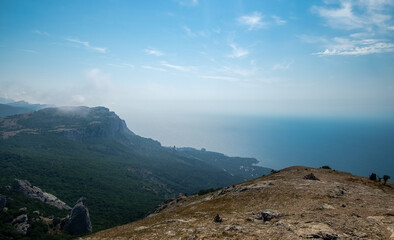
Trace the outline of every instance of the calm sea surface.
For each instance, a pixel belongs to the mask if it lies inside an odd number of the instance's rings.
[[[359,175],[368,176],[372,171],[381,176],[387,174],[394,178],[394,120],[331,119],[307,118],[251,117],[212,116],[207,117],[187,117],[148,122],[144,121],[144,125],[140,125],[140,131],[135,133],[159,140],[165,146],[188,146],[221,152],[231,156],[255,157],[260,161],[260,165],[277,169],[295,165],[304,165],[314,167],[320,167],[324,165],[328,165],[335,169],[346,171]],[[138,125],[138,121],[134,121],[133,124]],[[132,130],[134,126],[129,126]]]

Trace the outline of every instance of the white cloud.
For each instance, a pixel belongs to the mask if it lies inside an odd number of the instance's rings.
[[[198,5],[199,3],[199,1],[197,0],[178,0],[179,5],[183,6],[194,7]]]
[[[285,61],[281,63],[276,64],[271,68],[274,70],[286,70],[290,68],[290,66],[294,63],[293,59],[292,61]]]
[[[394,6],[394,1],[380,0],[339,0],[339,7],[317,6],[312,7],[312,11],[316,13],[326,20],[326,23],[331,27],[335,29],[343,29],[347,30],[358,29],[362,29],[368,31],[374,31],[375,28],[382,29],[388,28],[387,27],[388,22],[392,19],[392,15],[386,13],[389,8]]]
[[[125,67],[133,69],[136,67],[132,64],[124,63],[110,63],[107,65],[121,68],[125,68]]]
[[[393,43],[378,39],[367,39],[357,40],[345,38],[334,38],[333,40],[334,44],[330,47],[325,49],[324,51],[315,53],[317,55],[325,56],[340,55],[353,55],[355,56],[373,54],[394,52],[394,43]]]
[[[49,33],[37,30],[33,30],[32,32],[36,34],[48,36],[50,36],[50,34]]]
[[[287,23],[287,21],[282,19],[283,18],[281,18],[277,16],[273,15],[272,17],[276,24],[279,25],[283,25]]]
[[[393,25],[392,16],[388,13],[393,10],[394,5],[394,1],[386,0],[341,0],[337,1],[325,1],[326,5],[317,7],[317,6],[312,7],[312,11],[316,13],[325,20],[327,25],[334,29],[348,30],[348,35],[332,37],[325,40],[315,41],[323,44],[325,50],[314,54],[323,56],[336,55],[352,55],[356,56],[383,53],[394,52],[393,42],[390,33],[391,28]],[[333,7],[332,3],[336,4]]]
[[[228,56],[228,57],[233,58],[239,58],[245,56],[249,54],[249,51],[246,49],[245,49],[238,47],[234,44],[229,44],[229,45],[233,50],[231,54],[229,55]]]
[[[28,49],[18,49],[21,51],[34,54],[38,54],[39,52],[34,50]]]
[[[166,69],[155,67],[148,65],[142,65],[144,66],[140,66],[145,69],[150,70],[165,72],[167,71]]]
[[[144,52],[151,55],[159,56],[163,56],[165,54],[157,50],[152,48],[147,48],[149,49],[144,49]]]
[[[196,68],[191,66],[183,66],[170,64],[164,61],[160,63],[162,64],[161,65],[166,67],[169,68],[174,69],[180,71],[187,72],[191,71],[196,70]]]
[[[201,76],[201,78],[209,79],[220,80],[221,80],[229,81],[234,82],[239,80],[236,78],[224,76],[213,76],[210,75],[206,76]]]
[[[91,46],[89,42],[87,41],[81,41],[78,39],[70,38],[66,38],[67,41],[81,45],[85,47],[90,50],[102,53],[106,53],[106,48]]]
[[[261,13],[258,12],[254,12],[253,14],[247,15],[242,16],[237,19],[240,24],[248,26],[248,29],[251,30],[255,30],[260,28],[264,26],[265,24],[262,20],[263,17]]]
[[[191,37],[195,37],[197,35],[193,32],[192,31],[189,27],[185,26],[183,28],[185,31],[187,35],[187,36]]]
[[[110,78],[107,74],[105,74],[98,68],[92,68],[94,69],[89,69],[85,71],[85,77],[87,80],[90,86],[92,86],[92,89],[102,90],[107,91],[114,88],[113,84]]]

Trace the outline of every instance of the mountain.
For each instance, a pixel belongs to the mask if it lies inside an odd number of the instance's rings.
[[[0,117],[10,116],[12,115],[25,113],[45,108],[50,107],[50,105],[38,104],[31,104],[27,102],[23,101],[19,101],[15,102],[11,100],[2,98],[0,98]]]
[[[191,194],[200,190],[226,186],[269,173],[271,169],[254,166],[259,161],[249,158],[235,158],[203,150],[164,147],[157,141],[139,136],[128,129],[125,122],[105,107],[64,107],[60,108],[47,108],[32,112],[0,118],[0,167],[2,171],[0,178],[0,186],[10,185],[15,178],[28,180],[33,186],[39,186],[43,191],[53,194],[71,207],[81,196],[86,197],[94,232],[100,230],[139,219],[145,216],[164,200],[176,196],[180,193]],[[0,194],[7,195],[7,190],[1,189]]]
[[[9,106],[11,105],[4,104],[0,104],[0,117],[11,116],[11,115],[20,114],[28,112],[32,111],[31,110],[31,109],[23,107]]]
[[[160,208],[159,212],[150,215],[142,220],[96,233],[85,238],[93,240],[100,239],[323,239],[327,240],[336,239],[394,239],[394,183],[384,185],[380,182],[372,181],[367,178],[329,169],[317,169],[300,166],[287,168],[275,173],[236,185],[227,187],[204,195],[183,196],[168,202]]]

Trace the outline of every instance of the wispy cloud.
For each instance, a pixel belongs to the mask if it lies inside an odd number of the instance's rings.
[[[288,21],[284,20],[278,16],[274,15],[272,16],[271,16],[275,23],[275,24],[279,25],[283,25],[287,23],[287,22]]]
[[[154,67],[149,65],[142,65],[144,66],[140,66],[144,69],[157,71],[166,72],[167,70],[163,68]]]
[[[390,32],[390,27],[393,26],[392,16],[388,12],[394,8],[394,1],[386,0],[340,0],[338,1],[326,1],[324,6],[313,6],[312,11],[321,17],[330,28],[348,31],[348,35],[334,36],[320,41],[326,50],[314,54],[322,56],[343,55],[350,55],[357,56],[382,53],[394,52],[394,44]]]
[[[361,1],[349,0],[340,0],[338,8],[336,3],[333,7],[325,5],[325,6],[312,6],[312,12],[316,13],[323,18],[324,18],[328,26],[337,29],[343,29],[347,30],[358,29],[363,29],[368,31],[372,31],[377,28],[382,29],[387,28],[387,24],[392,18],[392,16],[386,13],[387,8],[394,7],[394,1],[384,0],[365,0]]]
[[[241,48],[239,47],[235,44],[229,44],[229,45],[232,49],[232,53],[228,55],[228,57],[233,58],[239,58],[245,56],[249,54],[249,51],[246,49]]]
[[[199,0],[178,0],[178,4],[182,6],[194,7],[198,5],[199,4]]]
[[[351,55],[356,56],[372,54],[394,52],[394,43],[393,43],[378,39],[364,39],[360,40],[345,38],[335,38],[332,40],[334,44],[330,47],[325,49],[324,51],[315,53],[317,55],[325,56],[340,55]]]
[[[36,34],[48,36],[50,36],[50,34],[49,33],[37,30],[33,30],[32,32]]]
[[[196,35],[188,26],[184,26],[183,28],[185,31],[187,36],[190,37],[195,37]]]
[[[35,54],[38,54],[39,52],[34,50],[28,49],[17,49],[24,52]]]
[[[161,65],[166,67],[169,68],[174,69],[180,71],[187,72],[191,71],[196,70],[196,67],[190,66],[183,66],[170,64],[164,61],[160,63],[162,64]]]
[[[133,69],[135,68],[135,65],[126,63],[110,63],[107,65],[121,68],[125,68],[125,67]]]
[[[294,63],[293,59],[292,61],[285,61],[281,63],[276,64],[271,68],[274,70],[286,70],[290,68],[290,66]]]
[[[201,78],[209,79],[220,80],[230,81],[232,82],[239,81],[239,79],[233,77],[223,76],[205,75],[207,76],[201,76]]]
[[[238,18],[237,20],[240,24],[248,26],[248,29],[251,30],[255,30],[260,28],[264,26],[265,24],[262,20],[263,17],[261,13],[259,12],[253,12],[253,13],[249,15],[245,15]]]
[[[144,52],[151,55],[159,56],[163,56],[165,54],[163,53],[162,52],[152,48],[147,48],[149,49],[144,49]]]
[[[79,45],[83,46],[88,49],[94,51],[102,53],[106,53],[106,48],[100,47],[91,46],[89,42],[87,41],[82,41],[78,39],[70,38],[66,38],[67,41],[78,44]]]

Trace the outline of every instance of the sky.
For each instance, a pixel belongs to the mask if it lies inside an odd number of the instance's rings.
[[[326,0],[322,1],[308,0],[245,1],[235,0],[180,0],[124,1],[118,0],[44,1],[1,0],[0,8],[0,97],[61,106],[66,105],[105,106],[127,119],[136,116],[142,119],[189,114],[215,114],[244,115],[385,117],[394,116],[394,0]]]

